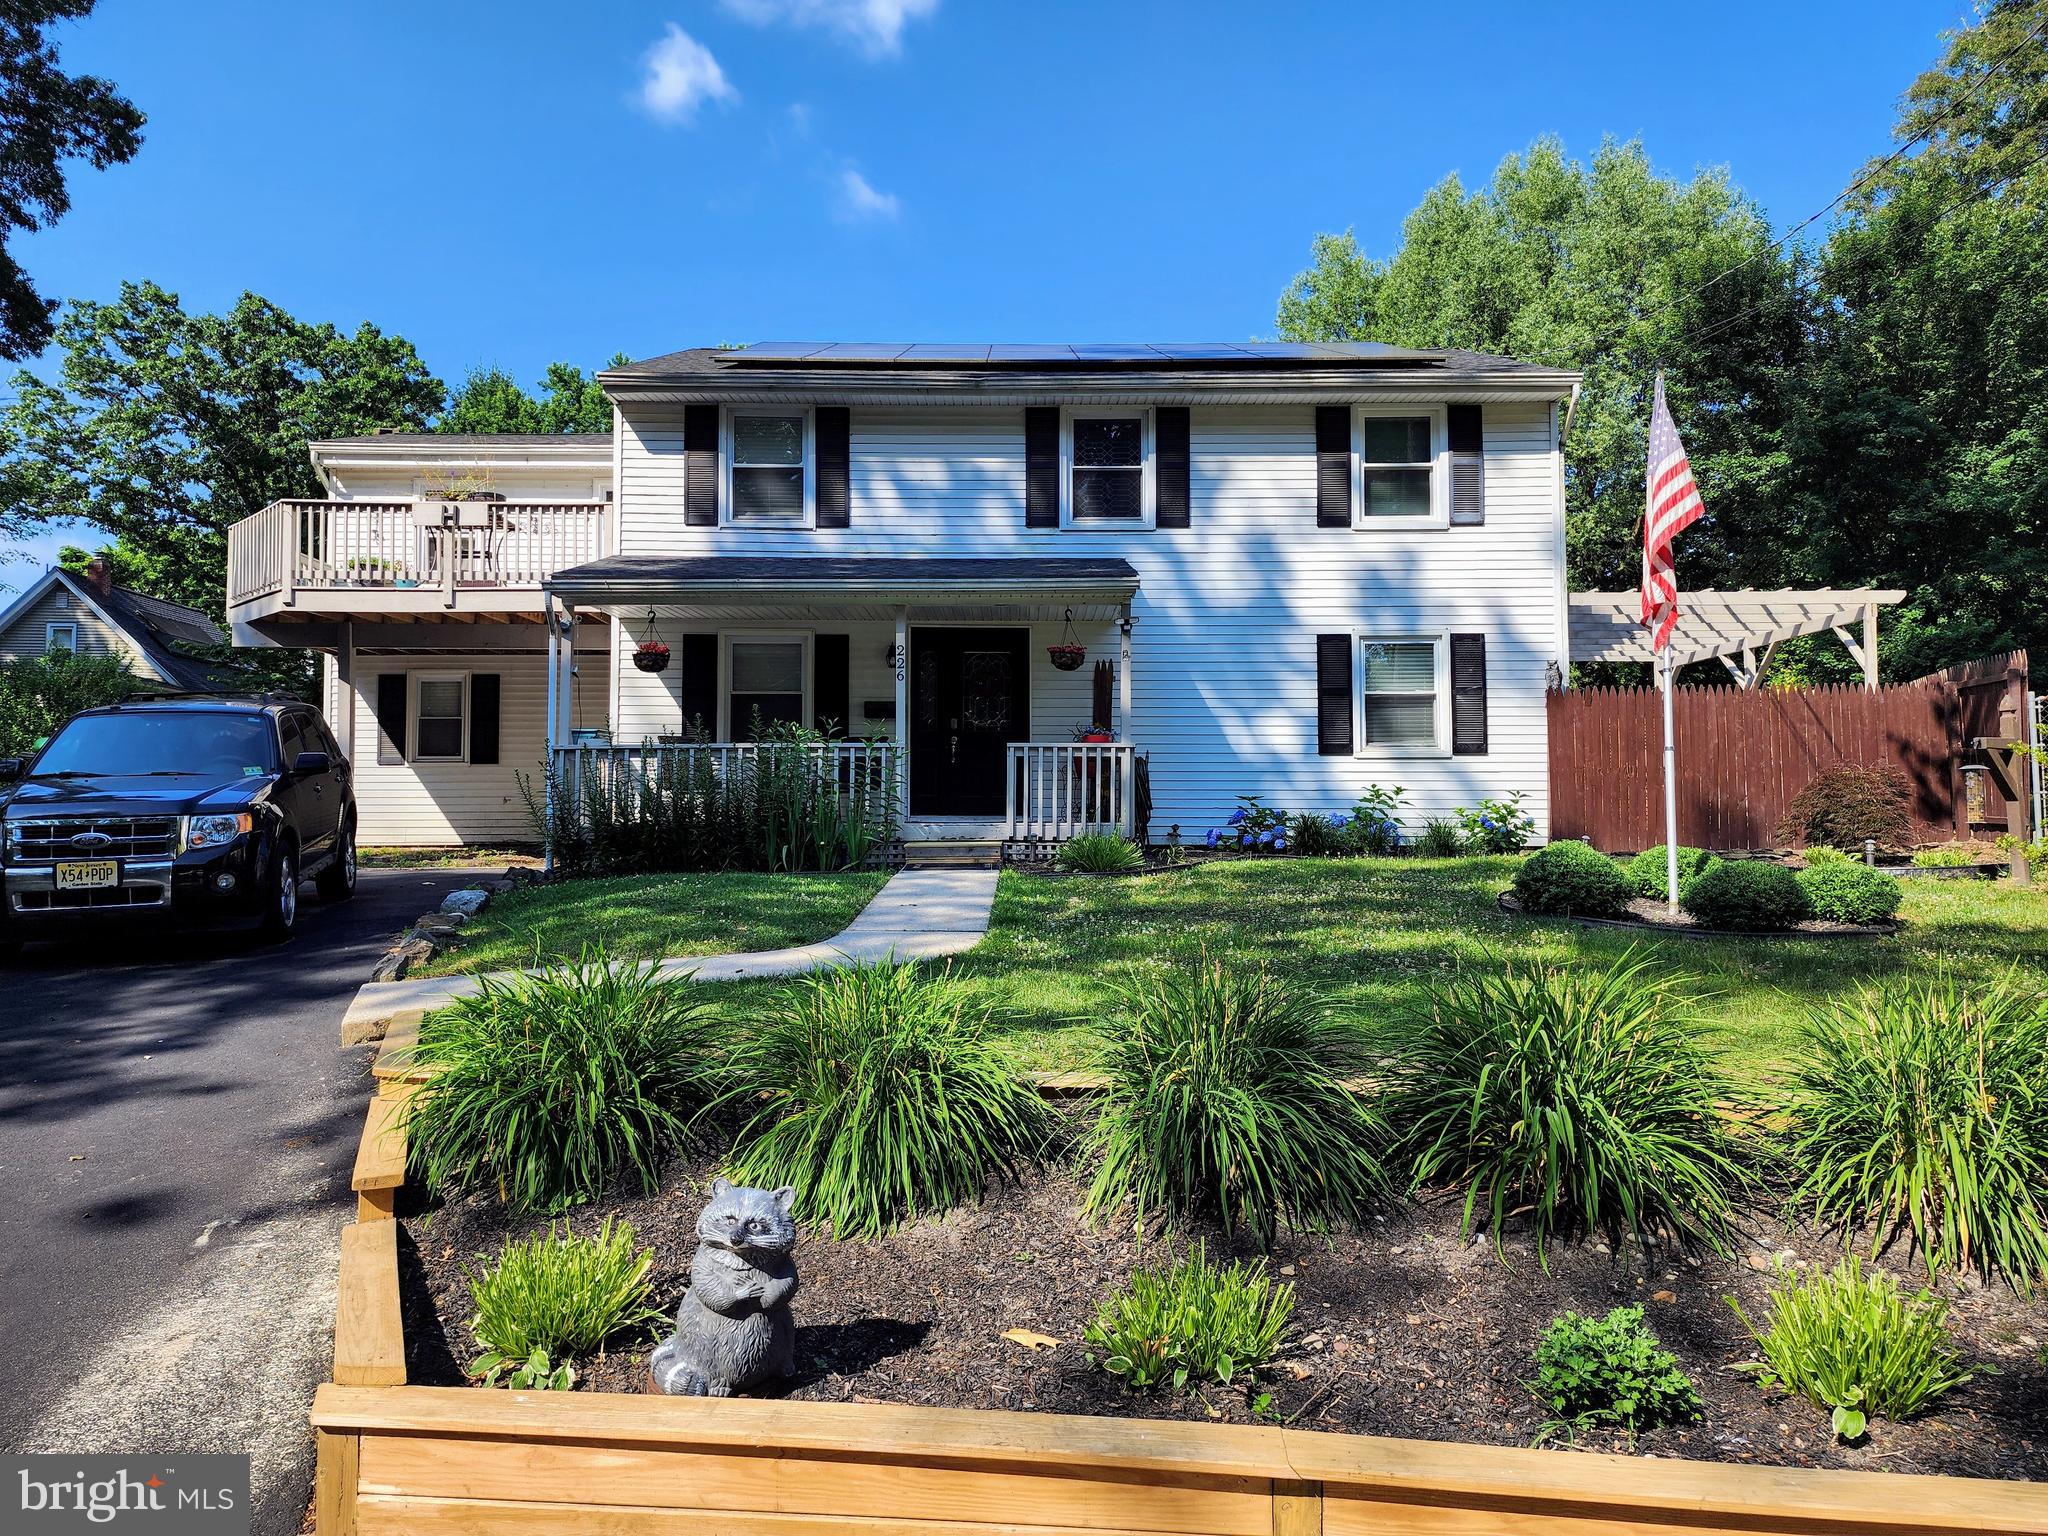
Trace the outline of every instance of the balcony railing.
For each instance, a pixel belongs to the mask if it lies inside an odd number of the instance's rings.
[[[438,591],[452,608],[460,591],[475,589],[535,589],[555,572],[599,558],[606,552],[608,502],[479,502],[287,500],[274,503],[229,529],[228,600],[231,607],[281,593],[289,605],[299,592],[365,588]]]
[[[607,795],[645,791],[690,790],[693,786],[728,783],[745,774],[757,774],[776,758],[796,754],[822,779],[828,774],[842,794],[864,796],[895,795],[901,783],[899,749],[892,740],[861,740],[819,743],[647,742],[635,746],[581,745],[556,749],[552,755],[558,783],[579,805],[593,792],[603,790]]]
[[[1091,832],[1133,833],[1135,802],[1135,749],[1130,743],[1012,743],[1008,748],[1006,838],[1062,841]]]

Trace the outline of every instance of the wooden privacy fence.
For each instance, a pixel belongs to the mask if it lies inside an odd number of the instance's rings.
[[[387,1039],[355,1169],[359,1219],[343,1231],[333,1383],[319,1387],[311,1414],[317,1449],[315,1515],[317,1536],[543,1536],[1137,1536],[1659,1536],[1910,1536],[2048,1536],[2048,1485],[1874,1472],[1814,1471],[1390,1439],[1285,1429],[899,1406],[407,1386],[394,1197],[405,1166],[403,1099],[418,1088],[406,1038]]]

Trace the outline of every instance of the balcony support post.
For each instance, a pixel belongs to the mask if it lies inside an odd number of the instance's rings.
[[[334,724],[338,729],[339,742],[344,758],[353,763],[355,756],[356,728],[356,712],[354,672],[353,620],[344,619],[339,626],[339,637],[334,660],[336,687]]]
[[[1132,721],[1134,688],[1132,669],[1132,634],[1134,623],[1130,602],[1122,606],[1119,621],[1119,734],[1125,747],[1121,764],[1122,832],[1127,838],[1135,834],[1135,809],[1136,751]]]
[[[898,824],[907,828],[909,817],[909,790],[910,772],[907,737],[909,705],[909,631],[907,606],[898,606],[895,617],[894,676],[895,705],[894,736],[900,801]]]

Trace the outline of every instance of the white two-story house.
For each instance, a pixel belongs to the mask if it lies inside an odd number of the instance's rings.
[[[517,777],[540,769],[748,740],[760,722],[787,720],[877,742],[901,764],[908,840],[1058,838],[1095,825],[1199,841],[1248,793],[1286,810],[1343,811],[1371,784],[1403,786],[1412,822],[1516,791],[1547,831],[1545,693],[1568,659],[1561,431],[1576,375],[1465,351],[1404,351],[1374,344],[1041,346],[808,343],[681,351],[603,373],[616,418],[610,437],[374,437],[311,445],[330,499],[276,504],[231,530],[228,616],[238,643],[312,646],[326,655],[324,709],[355,766],[364,844],[416,845],[531,839]]]

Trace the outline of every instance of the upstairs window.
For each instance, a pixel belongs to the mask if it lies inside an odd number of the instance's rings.
[[[1361,642],[1360,693],[1361,742],[1366,751],[1374,748],[1413,752],[1439,750],[1445,745],[1446,651],[1442,637],[1386,638],[1366,637]]]
[[[1357,432],[1360,483],[1354,500],[1359,526],[1430,525],[1446,521],[1440,462],[1445,452],[1444,412],[1438,411],[1397,412],[1360,411]]]
[[[1069,416],[1067,518],[1071,526],[1131,527],[1148,525],[1152,513],[1149,489],[1150,424],[1146,413],[1076,413]]]
[[[46,625],[46,653],[77,653],[77,628],[75,623],[50,623]]]
[[[727,516],[730,523],[741,526],[803,526],[811,516],[813,459],[809,412],[733,412],[730,418],[729,434]]]
[[[732,741],[755,741],[761,728],[778,723],[803,724],[808,718],[804,640],[793,638],[732,638],[729,647],[728,737]]]

